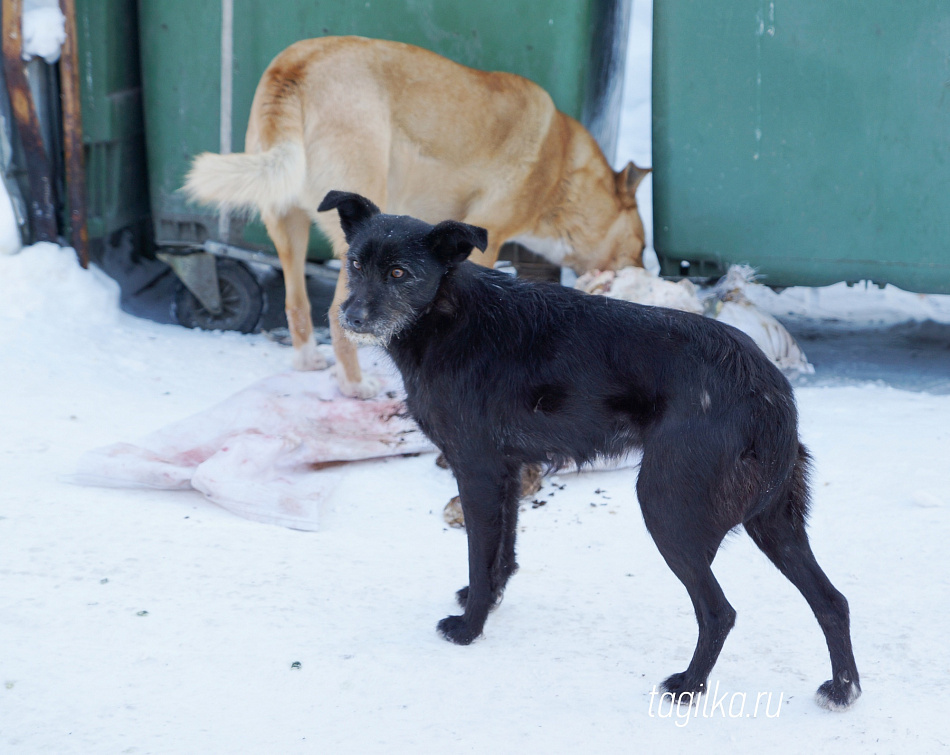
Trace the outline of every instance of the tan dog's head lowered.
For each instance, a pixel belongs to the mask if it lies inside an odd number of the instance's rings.
[[[651,172],[653,168],[639,168],[631,160],[623,170],[615,174],[616,193],[622,209],[610,232],[617,232],[613,248],[616,252],[616,258],[607,258],[611,268],[617,269],[631,265],[642,266],[642,253],[645,247],[645,233],[636,198],[636,192],[643,179]]]
[[[564,257],[564,264],[581,274],[593,269],[614,270],[629,266],[642,266],[642,254],[645,247],[645,234],[636,199],[636,191],[644,177],[651,172],[651,168],[640,168],[630,161],[623,170],[606,176],[598,170],[598,176],[590,178],[599,184],[612,179],[614,185],[584,191],[585,180],[577,181],[572,188],[578,190],[577,205],[584,210],[572,219],[564,218],[566,227],[561,230],[564,236],[572,241],[571,248]]]

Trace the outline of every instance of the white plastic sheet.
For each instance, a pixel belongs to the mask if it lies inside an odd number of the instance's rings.
[[[379,398],[363,401],[341,396],[329,371],[283,373],[264,379],[203,412],[163,428],[134,443],[118,443],[85,453],[71,481],[79,484],[116,487],[143,487],[176,490],[194,488],[221,507],[248,519],[304,530],[320,529],[320,511],[340,479],[339,465],[346,462],[435,450],[415,424],[402,414],[404,397],[399,377],[383,376],[384,389]]]

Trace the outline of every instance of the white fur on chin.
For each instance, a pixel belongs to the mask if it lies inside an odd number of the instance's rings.
[[[358,333],[350,330],[344,327],[343,331],[348,340],[357,345],[364,345],[385,347],[389,340],[374,334],[366,333]]]

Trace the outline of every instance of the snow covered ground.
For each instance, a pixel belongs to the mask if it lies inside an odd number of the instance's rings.
[[[518,573],[480,641],[469,647],[454,647],[435,635],[435,621],[454,610],[453,591],[466,582],[465,534],[444,527],[440,511],[456,487],[428,455],[350,465],[333,497],[323,531],[308,534],[238,519],[194,493],[81,488],[63,482],[83,451],[118,440],[130,440],[199,411],[289,364],[289,351],[259,336],[200,332],[138,320],[117,310],[118,287],[98,271],[80,271],[70,251],[41,244],[0,261],[0,461],[3,484],[0,490],[0,752],[178,752],[619,751],[696,747],[797,752],[828,746],[842,752],[933,751],[948,740],[936,702],[948,692],[950,657],[944,637],[950,602],[945,536],[950,522],[950,396],[843,378],[832,385],[798,388],[803,435],[816,457],[813,544],[822,564],[851,602],[855,646],[865,692],[851,712],[832,715],[816,707],[811,695],[830,670],[821,634],[803,600],[741,533],[727,541],[715,569],[740,618],[711,679],[725,703],[687,720],[652,697],[653,685],[688,662],[696,626],[686,595],[645,534],[633,491],[634,470],[561,476],[523,510]],[[950,299],[840,286],[822,291],[812,306],[837,318],[907,320],[926,310],[940,335],[931,348],[949,350]],[[817,297],[792,289],[774,302],[778,314]]]
[[[0,753],[627,752],[633,751],[934,752],[950,745],[940,701],[950,692],[950,569],[945,544],[950,518],[950,298],[841,286],[815,291],[792,289],[763,303],[798,335],[817,372],[797,387],[804,438],[816,460],[811,538],[820,563],[851,602],[854,644],[865,695],[844,715],[819,710],[811,696],[831,672],[823,638],[804,601],[741,533],[728,539],[715,570],[740,617],[710,680],[717,697],[686,715],[651,695],[658,681],[687,665],[697,630],[687,596],[648,538],[634,497],[635,470],[566,475],[549,482],[522,514],[518,573],[478,642],[461,648],[439,639],[434,623],[455,610],[453,593],[466,582],[466,536],[443,525],[440,509],[456,491],[450,474],[434,466],[432,455],[352,464],[334,494],[321,532],[305,533],[241,520],[192,493],[85,488],[63,482],[84,450],[132,439],[193,414],[290,365],[289,351],[260,336],[199,332],[137,319],[118,311],[118,287],[98,271],[80,271],[70,251],[42,244],[0,260]]]

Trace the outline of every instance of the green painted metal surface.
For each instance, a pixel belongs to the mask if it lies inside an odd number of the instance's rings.
[[[727,0],[715,2],[655,2],[653,100],[655,245],[665,273],[677,274],[682,260],[692,261],[691,272],[713,272],[737,261],[755,266],[772,286],[823,285],[838,281],[874,280],[915,291],[950,293],[950,4],[945,0],[910,0],[898,3],[881,0]]]
[[[402,41],[431,49],[461,63],[485,70],[507,70],[526,76],[548,89],[560,109],[590,125],[608,150],[612,150],[619,111],[619,83],[625,49],[629,0],[509,0],[487,4],[457,0],[270,0],[234,0],[233,151],[242,151],[251,102],[258,80],[273,57],[296,40],[320,36],[354,34]],[[217,221],[213,211],[188,203],[179,191],[192,157],[203,151],[220,151],[219,135],[221,3],[186,0],[139,0],[139,18],[151,197],[158,243],[198,242],[217,238]],[[253,248],[270,248],[262,224],[232,222],[230,244]],[[314,236],[310,257],[329,257],[328,247]]]
[[[76,0],[77,28],[80,70],[80,82],[87,192],[87,220],[90,239],[99,239],[117,230],[146,221],[150,212],[147,189],[145,150],[145,133],[143,119],[135,0]]]

